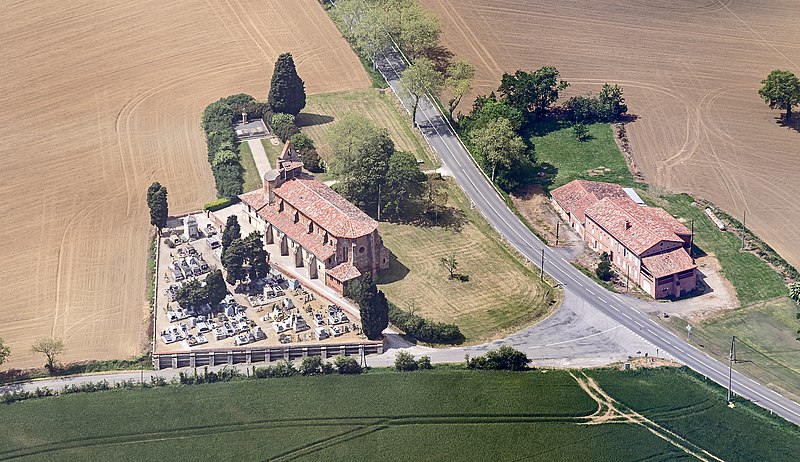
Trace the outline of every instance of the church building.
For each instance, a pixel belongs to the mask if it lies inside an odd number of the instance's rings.
[[[325,284],[342,294],[348,282],[370,273],[377,280],[377,271],[389,267],[389,252],[384,246],[378,231],[377,222],[312,175],[303,171],[303,164],[296,150],[287,141],[278,159],[276,168],[265,173],[263,188],[252,191],[239,196],[244,204],[249,221],[256,229],[264,234],[265,244],[277,244],[282,256],[290,256],[297,268],[305,268],[310,279],[322,278]]]

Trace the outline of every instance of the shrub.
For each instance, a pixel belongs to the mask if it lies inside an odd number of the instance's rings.
[[[407,352],[402,351],[397,354],[394,364],[396,371],[412,371],[417,370],[418,366],[415,360],[414,356]]]
[[[334,364],[340,374],[360,374],[362,371],[362,367],[355,358],[339,355],[334,360]]]
[[[433,368],[432,364],[431,363],[430,357],[426,355],[427,356],[423,356],[418,360],[417,361],[417,365],[418,369],[423,370],[429,370]]]
[[[600,256],[600,261],[597,266],[595,270],[596,276],[603,281],[608,281],[612,279],[613,275],[611,264],[610,256],[607,252],[603,252]]]
[[[212,167],[212,172],[215,178],[217,193],[219,197],[233,197],[243,193],[243,170],[241,164],[222,164]]]
[[[506,370],[517,371],[526,369],[530,359],[522,352],[507,345],[505,345],[496,350],[492,350],[483,355],[471,359],[467,358],[467,367],[470,369],[487,370]]]
[[[322,164],[321,159],[316,149],[314,141],[309,137],[303,133],[298,133],[291,136],[290,141],[293,147],[297,150],[306,169],[312,172],[318,173],[324,171]]]
[[[390,303],[389,306],[389,318],[390,322],[402,330],[408,335],[420,341],[433,344],[457,344],[463,342],[464,337],[457,325],[431,321],[420,316],[402,310]]]
[[[322,367],[323,362],[321,356],[307,356],[302,359],[299,370],[302,375],[315,375],[323,372]]]
[[[224,197],[212,202],[207,203],[203,207],[204,210],[213,212],[225,208],[234,203],[238,202],[238,197],[234,196],[235,197]]]

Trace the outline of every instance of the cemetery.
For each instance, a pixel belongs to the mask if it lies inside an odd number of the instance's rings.
[[[237,284],[236,288],[227,283],[228,293],[220,303],[212,306],[208,303],[198,306],[181,306],[177,300],[177,295],[183,286],[197,281],[204,287],[208,273],[221,268],[220,229],[204,213],[198,213],[170,220],[159,241],[154,319],[154,361],[159,369],[164,362],[158,356],[173,357],[188,353],[205,354],[206,360],[212,364],[214,351],[232,352],[231,356],[242,360],[223,359],[227,362],[250,362],[251,358],[236,354],[240,350],[252,351],[261,349],[273,352],[272,360],[301,355],[310,348],[319,354],[319,347],[325,346],[335,353],[358,354],[367,345],[367,352],[378,352],[383,343],[370,341],[361,333],[359,319],[316,291],[308,288],[299,280],[284,273],[276,263],[272,262],[269,274],[264,279]],[[269,361],[271,355],[262,353],[259,358]],[[176,364],[187,365],[184,358],[176,360]]]

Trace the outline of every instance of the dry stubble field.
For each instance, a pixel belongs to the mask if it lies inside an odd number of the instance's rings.
[[[443,44],[459,56],[466,56],[477,64],[475,95],[495,90],[503,72],[554,64],[573,85],[568,93],[597,91],[604,81],[622,84],[630,109],[640,118],[627,127],[638,164],[651,184],[681,192],[689,192],[713,201],[738,218],[747,210],[747,225],[796,267],[800,266],[800,209],[794,199],[800,188],[800,131],[777,124],[778,111],[770,110],[756,94],[762,80],[773,68],[788,69],[800,75],[800,8],[795,0],[763,0],[755,3],[738,0],[602,0],[548,1],[540,0],[420,0],[443,20]],[[468,112],[470,101],[463,102],[460,111]]]
[[[214,197],[214,184],[206,160],[205,145],[199,122],[202,109],[214,99],[240,91],[265,99],[275,57],[283,51],[292,51],[309,93],[365,88],[371,85],[359,62],[316,0],[222,0],[165,2],[160,0],[120,1],[7,1],[0,4],[0,151],[0,220],[5,231],[0,248],[0,335],[13,350],[8,367],[30,367],[44,362],[28,352],[35,337],[54,335],[65,338],[67,349],[64,360],[119,358],[136,354],[144,347],[147,243],[149,228],[144,196],[148,184],[157,180],[168,187],[171,212],[192,211]]]

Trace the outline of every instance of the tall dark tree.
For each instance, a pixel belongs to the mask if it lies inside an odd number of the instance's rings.
[[[597,266],[595,270],[596,276],[600,279],[604,281],[608,281],[612,279],[613,275],[610,256],[608,253],[604,252],[600,255],[600,261]]]
[[[159,233],[162,228],[166,227],[168,215],[167,189],[156,181],[148,188],[147,195],[147,202],[150,212],[150,221],[152,225],[156,227]]]
[[[762,81],[763,87],[759,90],[759,94],[772,109],[786,109],[785,121],[792,119],[792,107],[800,104],[800,79],[789,71],[775,70],[770,73],[766,79]]]
[[[346,289],[346,296],[352,300],[359,306],[362,324],[362,329],[366,336],[371,340],[378,340],[382,338],[382,332],[388,325],[388,317],[389,305],[384,293],[378,290],[371,276],[367,274],[363,278],[349,282]]]
[[[241,239],[237,239],[232,241],[222,256],[222,264],[226,272],[226,281],[230,284],[234,285],[239,281],[245,280],[247,274],[244,268],[244,264],[247,259],[248,254],[247,247]]]
[[[227,287],[221,270],[218,269],[211,272],[205,279],[206,286],[205,287],[206,295],[208,302],[213,306],[218,304],[223,300],[224,300],[228,293]]]
[[[229,245],[235,240],[241,238],[241,229],[236,215],[231,215],[227,218],[226,223],[221,239],[222,252],[223,254]]]
[[[270,268],[267,262],[268,254],[264,246],[263,235],[256,231],[247,236],[244,240],[244,242],[247,248],[247,257],[250,267],[249,276],[251,280],[261,279],[267,276]]]
[[[179,305],[185,308],[202,306],[209,302],[207,288],[202,286],[199,280],[193,279],[183,284],[177,291],[175,297],[175,298]]]
[[[303,80],[298,75],[293,58],[291,53],[283,53],[278,58],[275,65],[268,97],[268,103],[273,112],[292,114],[296,116],[306,106],[306,97]]]

